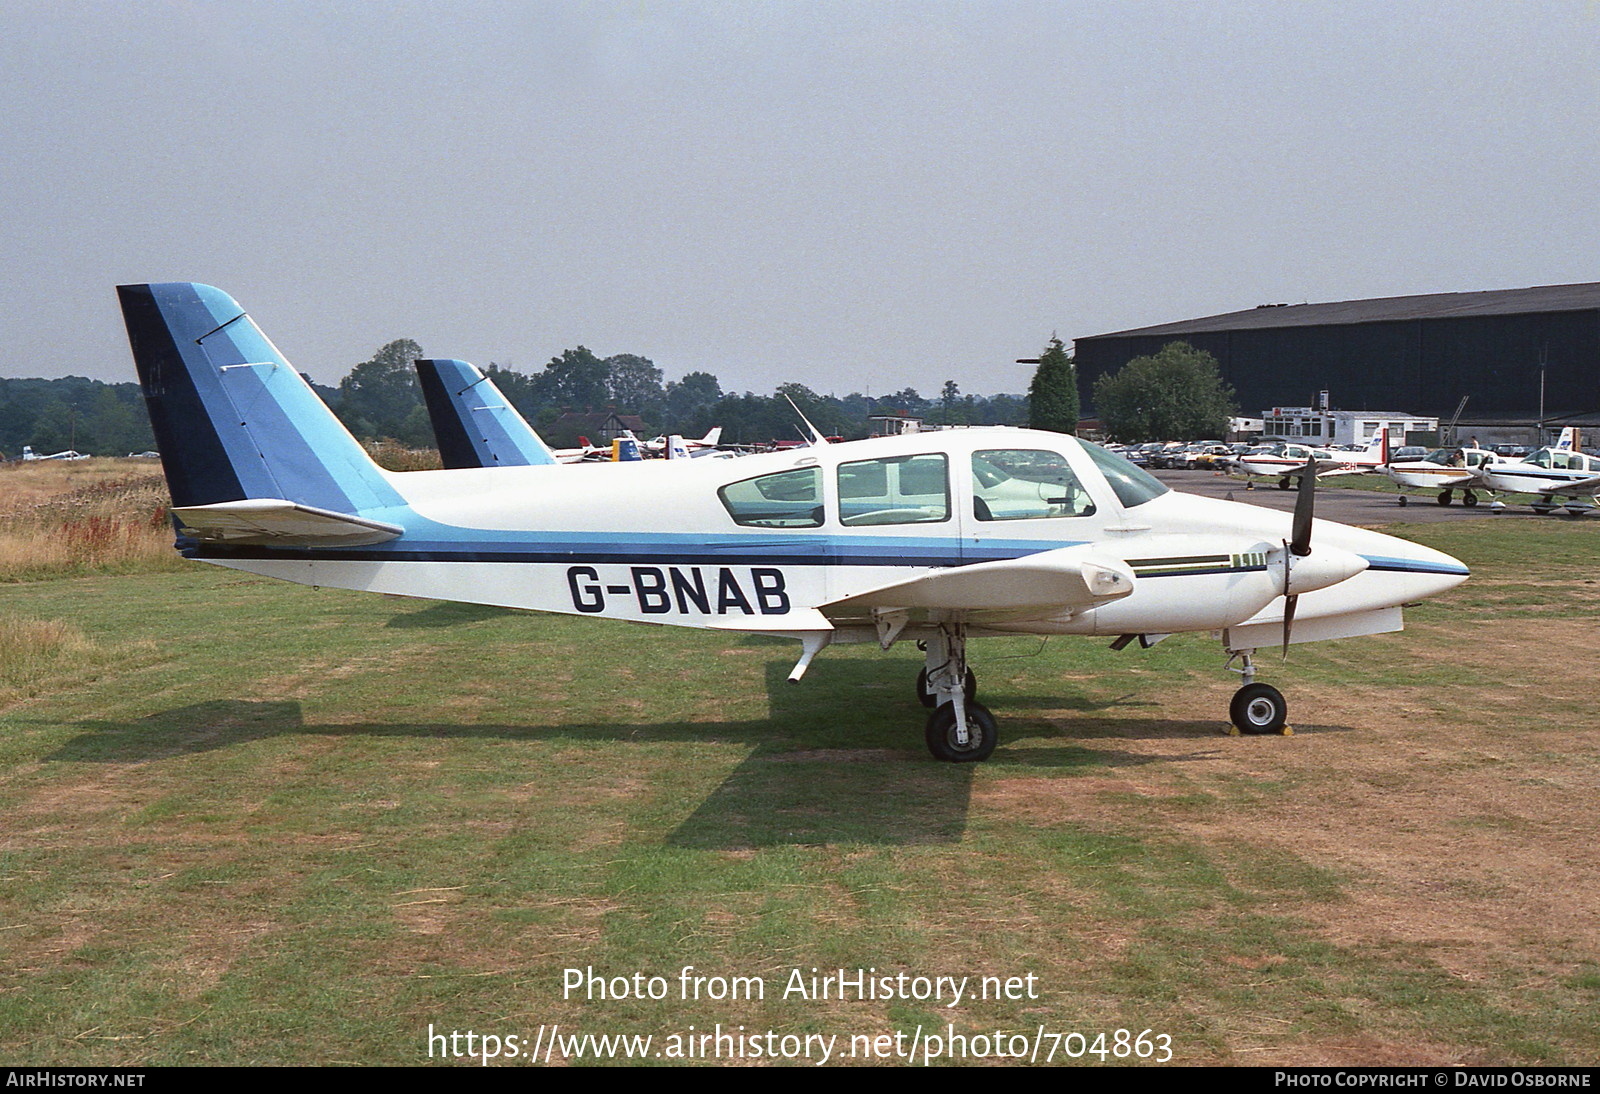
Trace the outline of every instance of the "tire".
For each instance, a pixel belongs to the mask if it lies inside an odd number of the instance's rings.
[[[1451,490],[1445,490],[1440,492],[1437,498],[1438,505],[1445,506],[1451,505],[1453,494]]]
[[[1476,507],[1480,501],[1478,497],[1474,492],[1463,492],[1462,499],[1462,504],[1467,507]]]
[[[1398,506],[1405,507],[1408,503],[1408,497],[1402,493],[1398,498]]]
[[[937,697],[928,690],[928,675],[925,667],[919,673],[916,683],[916,692],[921,705],[932,710],[937,704]],[[975,674],[969,665],[964,682],[965,697],[970,702],[975,698],[977,687]]]
[[[1290,477],[1284,477],[1279,480],[1277,485],[1278,489],[1286,491],[1290,489]]]
[[[936,759],[947,762],[977,762],[985,760],[992,754],[997,743],[997,723],[991,712],[980,704],[967,702],[968,743],[963,747],[955,741],[956,728],[954,704],[941,705],[928,716],[925,729],[925,739],[930,752]]]
[[[1254,683],[1241,687],[1235,694],[1230,703],[1230,720],[1242,733],[1252,735],[1281,733],[1287,723],[1287,704],[1282,694],[1274,687],[1260,683]]]

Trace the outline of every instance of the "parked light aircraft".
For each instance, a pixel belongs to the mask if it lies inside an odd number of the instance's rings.
[[[1177,631],[1214,631],[1244,684],[1233,697],[1229,716],[1246,733],[1279,731],[1288,713],[1281,693],[1255,679],[1254,653],[1260,647],[1392,631],[1402,627],[1402,605],[1456,587],[1469,571],[1449,555],[1386,535],[1313,519],[1314,492],[1306,474],[1295,513],[1178,494],[1120,458],[1071,436],[1027,430],[943,430],[717,461],[594,467],[580,476],[549,465],[392,473],[379,469],[236,302],[214,287],[179,283],[121,286],[118,293],[172,497],[178,549],[189,558],[300,583],[792,638],[802,646],[792,681],[832,642],[920,642],[926,650],[918,696],[935,705],[924,726],[928,747],[942,761],[982,760],[996,747],[996,719],[975,699],[966,650],[969,638],[1011,634],[1082,634],[1148,646]]]
[[[659,436],[652,439],[640,441],[640,446],[645,452],[656,455],[666,457],[673,438],[678,437],[682,444],[683,454],[695,457],[707,456],[716,454],[723,429],[719,426],[711,429],[701,438],[683,438],[676,434]]]
[[[1568,426],[1561,433],[1556,444],[1539,449],[1522,460],[1496,459],[1482,467],[1479,473],[1485,485],[1494,491],[1537,495],[1532,507],[1537,513],[1548,513],[1564,507],[1571,513],[1587,512],[1600,502],[1600,459],[1580,452],[1577,430]]]
[[[1278,488],[1286,490],[1306,471],[1311,471],[1313,479],[1343,466],[1344,462],[1327,450],[1301,444],[1281,442],[1235,457],[1229,467],[1229,474],[1253,480],[1258,478],[1277,479]]]
[[[34,451],[32,447],[24,445],[20,459],[27,461],[78,460],[89,458],[88,456],[71,449],[47,455],[40,454]]]
[[[1462,503],[1468,507],[1477,506],[1479,499],[1477,491],[1487,489],[1484,472],[1498,457],[1491,451],[1473,447],[1436,449],[1419,460],[1387,462],[1377,470],[1401,487],[1436,492],[1438,504],[1451,505],[1455,491],[1460,490]],[[1403,492],[1398,495],[1398,503],[1404,507],[1408,501],[1407,495]]]
[[[1375,471],[1388,463],[1387,428],[1379,427],[1361,452],[1340,452],[1291,443],[1279,443],[1264,450],[1247,453],[1232,460],[1229,467],[1230,474],[1252,478],[1277,478],[1279,489],[1290,489],[1291,480],[1299,477],[1298,473],[1306,468],[1308,459],[1315,459],[1315,478],[1320,479]]]

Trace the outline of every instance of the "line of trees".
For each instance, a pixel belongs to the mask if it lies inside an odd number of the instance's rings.
[[[0,379],[0,454],[17,457],[26,444],[45,454],[72,449],[97,454],[123,455],[153,449],[154,441],[139,386],[134,383],[109,384],[75,375],[57,379]]]
[[[878,396],[821,394],[800,383],[781,384],[771,395],[725,391],[715,374],[697,370],[670,382],[650,359],[630,353],[601,358],[582,345],[553,357],[543,369],[529,373],[491,362],[484,369],[508,399],[537,429],[548,433],[563,411],[614,410],[639,416],[650,433],[673,432],[695,437],[720,424],[727,443],[752,443],[801,438],[801,427],[785,395],[826,435],[855,438],[867,435],[871,414],[897,414],[920,417],[931,424],[1022,424],[1028,420],[1027,401],[1019,395],[963,395],[954,380],[946,382],[937,398],[925,399],[913,388]],[[15,457],[26,444],[45,454],[71,448],[100,456],[151,450],[154,444],[138,384],[70,378],[0,380],[0,456]],[[415,340],[401,339],[388,343],[355,367],[334,387],[311,385],[360,440],[390,439],[414,447],[432,447],[434,440],[412,362],[426,354]],[[571,443],[571,439],[552,437],[553,443]]]
[[[1043,352],[1028,396],[962,394],[955,380],[946,381],[937,397],[925,399],[912,387],[881,396],[821,394],[800,383],[781,384],[771,395],[725,392],[715,374],[698,370],[671,382],[649,358],[627,353],[601,358],[582,345],[565,351],[531,374],[491,362],[485,370],[511,402],[537,429],[548,433],[563,411],[614,410],[639,415],[648,431],[698,436],[720,424],[728,443],[756,443],[802,437],[790,400],[826,435],[853,439],[867,435],[872,415],[895,414],[918,417],[933,425],[1027,424],[1039,429],[1075,433],[1080,415],[1076,368],[1062,341],[1053,337]],[[1215,358],[1179,341],[1095,381],[1095,410],[1107,435],[1118,441],[1197,439],[1222,436],[1236,407]],[[59,379],[0,379],[0,455],[17,456],[26,444],[45,454],[71,448],[102,456],[149,450],[154,444],[138,385],[67,377]],[[311,384],[358,438],[365,440],[391,439],[417,448],[434,444],[412,362],[425,354],[416,341],[401,339],[386,344],[333,387]]]

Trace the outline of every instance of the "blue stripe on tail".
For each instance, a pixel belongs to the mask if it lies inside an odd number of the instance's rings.
[[[216,288],[189,283],[118,286],[135,363],[175,506],[183,507],[254,498],[279,498],[331,511],[353,514],[402,504],[402,499],[352,436],[234,300]]]

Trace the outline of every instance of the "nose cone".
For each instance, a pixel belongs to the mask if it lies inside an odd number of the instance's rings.
[[[1405,590],[1405,601],[1425,599],[1447,591],[1460,585],[1471,575],[1468,567],[1459,560],[1441,551],[1393,537],[1381,536],[1386,542],[1380,549],[1363,552],[1369,563],[1369,571],[1391,575],[1396,588]]]
[[[1313,539],[1313,556],[1324,546],[1333,547],[1359,556],[1367,562],[1366,569],[1355,579],[1331,588],[1318,596],[1332,595],[1351,598],[1350,609],[1354,610],[1403,605],[1441,594],[1461,584],[1470,574],[1468,567],[1459,560],[1441,551],[1379,532],[1318,522]]]

